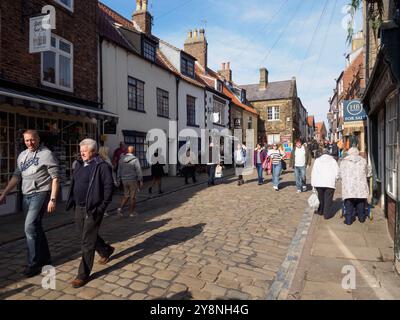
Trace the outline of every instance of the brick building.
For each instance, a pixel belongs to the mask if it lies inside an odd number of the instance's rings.
[[[97,138],[97,120],[104,119],[116,122],[116,116],[101,110],[98,82],[98,42],[96,20],[97,0],[91,0],[59,1],[61,0],[45,1],[40,0],[24,1],[2,0],[0,4],[0,156],[0,190],[4,187],[15,168],[17,155],[25,148],[22,139],[22,132],[28,128],[38,130],[41,137],[41,142],[52,150],[60,161],[62,178],[62,195],[67,188],[63,186],[69,179],[71,165],[79,149],[78,142],[85,137]],[[49,4],[55,8],[56,29],[51,30],[51,47],[49,51],[29,54],[30,18],[42,15],[42,7]],[[7,196],[7,205],[0,208],[0,214],[11,213],[17,210],[17,193]],[[85,36],[81,36],[84,28]]]
[[[245,89],[247,93],[247,99],[251,104],[259,113],[258,132],[258,140],[263,143],[273,144],[274,143],[285,144],[289,148],[293,146],[293,143],[296,138],[301,138],[306,139],[302,135],[300,115],[302,106],[301,102],[297,94],[297,86],[295,78],[285,81],[273,82],[269,82],[267,69],[263,68],[260,71],[260,79],[259,84],[246,85],[242,85],[241,88]]]

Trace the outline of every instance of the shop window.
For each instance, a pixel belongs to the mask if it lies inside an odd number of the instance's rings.
[[[268,144],[268,145],[279,144],[280,144],[281,140],[280,134],[269,134],[267,138]]]
[[[213,106],[213,121],[215,124],[224,125],[224,115],[225,115],[224,111],[225,107],[225,103],[222,102],[217,99],[219,98],[214,97]]]
[[[386,110],[386,175],[386,190],[389,195],[395,200],[397,199],[397,172],[396,165],[397,159],[396,155],[397,143],[397,118],[398,116],[397,111],[398,107],[396,99],[393,97],[387,101]]]
[[[146,133],[131,131],[125,131],[123,132],[124,136],[124,141],[125,145],[129,146],[133,146],[135,149],[135,156],[139,159],[142,169],[146,169],[150,167],[146,157],[146,155],[148,147],[148,143],[146,140]]]

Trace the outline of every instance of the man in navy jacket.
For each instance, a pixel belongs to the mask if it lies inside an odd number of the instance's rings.
[[[67,202],[67,210],[75,209],[75,218],[82,241],[82,258],[76,279],[72,281],[72,287],[77,288],[82,287],[88,282],[93,265],[96,250],[101,257],[98,263],[102,264],[106,264],[109,260],[115,249],[106,243],[98,234],[105,211],[112,200],[113,184],[112,172],[110,166],[97,155],[97,142],[91,139],[85,139],[80,144],[80,150],[82,161],[78,161],[77,165],[73,173],[69,196]]]

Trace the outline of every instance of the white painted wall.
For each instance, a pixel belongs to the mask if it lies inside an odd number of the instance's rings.
[[[133,130],[147,133],[150,129],[157,128],[164,130],[168,135],[169,123],[169,119],[164,118],[157,116],[157,87],[169,92],[169,114],[170,120],[176,120],[176,76],[166,70],[161,68],[142,58],[130,53],[123,49],[105,40],[102,44],[103,64],[103,87],[104,109],[111,112],[119,115],[119,119],[116,135],[108,135],[106,144],[112,152],[118,147],[119,142],[124,140],[122,130]],[[128,110],[128,76],[132,77],[145,82],[144,89],[144,105],[145,113]],[[150,170],[145,170],[144,175],[150,174]]]

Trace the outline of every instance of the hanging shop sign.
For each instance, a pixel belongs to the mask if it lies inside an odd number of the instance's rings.
[[[365,111],[363,105],[360,100],[351,100],[349,101],[344,101],[344,121],[346,122],[359,121],[363,121],[367,119],[367,116]]]

